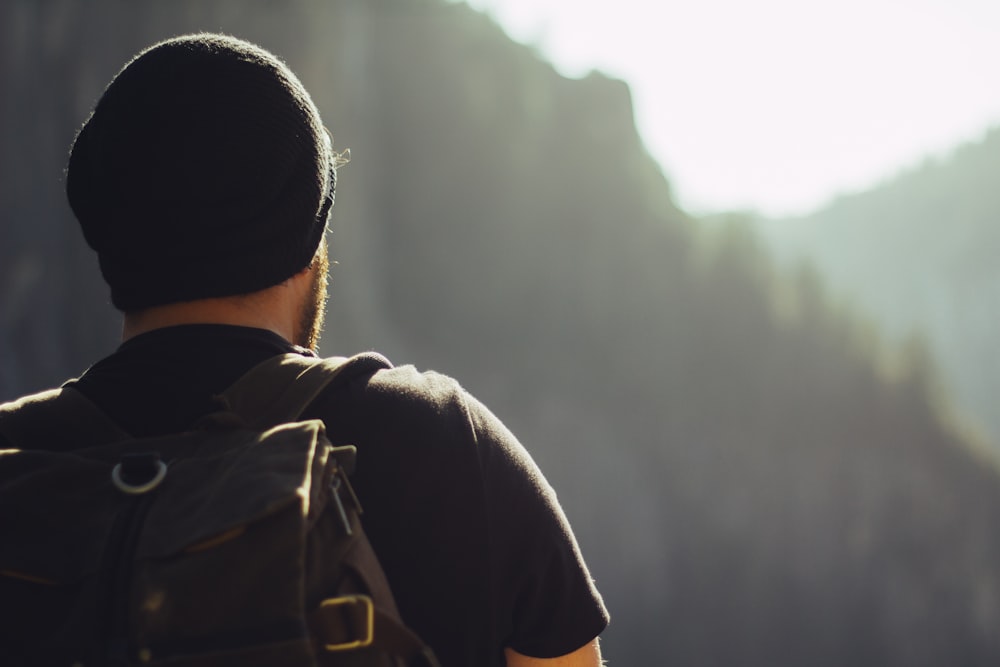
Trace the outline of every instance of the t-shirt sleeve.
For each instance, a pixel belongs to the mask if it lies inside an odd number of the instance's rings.
[[[501,422],[484,405],[467,395],[465,399],[477,442],[485,493],[490,557],[491,592],[496,604],[498,630],[509,648],[530,657],[549,658],[567,654],[587,644],[603,631],[609,620],[608,613],[590,575],[570,526],[555,493],[527,451]]]

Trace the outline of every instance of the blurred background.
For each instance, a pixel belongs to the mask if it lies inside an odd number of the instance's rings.
[[[1000,660],[1000,417],[1000,362],[992,347],[1000,332],[1000,189],[993,183],[1000,170],[999,6],[985,1],[681,3],[410,0],[2,0],[0,12],[0,401],[57,384],[115,348],[121,324],[64,199],[63,168],[73,136],[113,75],[135,52],[162,38],[198,30],[225,31],[254,41],[282,56],[311,92],[339,146],[354,156],[341,173],[331,241],[335,265],[324,354],[378,349],[395,361],[451,373],[495,411],[526,444],[558,491],[613,616],[604,647],[612,665],[877,666],[997,665]]]

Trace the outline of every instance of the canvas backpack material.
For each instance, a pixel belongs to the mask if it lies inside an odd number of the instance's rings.
[[[144,665],[177,667],[244,666],[438,666],[433,654],[401,621],[387,582],[360,522],[360,505],[347,479],[354,465],[354,447],[330,445],[320,420],[296,421],[305,408],[330,385],[388,365],[378,354],[324,361],[291,354],[271,358],[249,372],[221,396],[221,409],[184,434],[133,440],[70,386],[18,401],[18,409],[0,422],[4,436],[19,449],[0,451],[0,658],[3,665]],[[73,438],[72,451],[48,451],[32,443],[57,442],[56,438]]]

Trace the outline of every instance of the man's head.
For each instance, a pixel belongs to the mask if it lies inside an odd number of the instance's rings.
[[[110,286],[113,305],[127,313],[169,304],[253,293],[282,283],[316,261],[334,195],[336,159],[314,103],[293,73],[273,55],[253,45],[228,36],[204,34],[175,38],[155,45],[139,54],[113,79],[74,142],[67,170],[67,196],[89,245],[98,253],[102,274]]]

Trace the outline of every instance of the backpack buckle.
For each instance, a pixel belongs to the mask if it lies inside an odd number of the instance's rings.
[[[317,635],[324,649],[329,652],[345,651],[363,648],[372,645],[374,638],[374,604],[370,597],[361,594],[324,599],[320,604],[315,616],[317,623]]]

